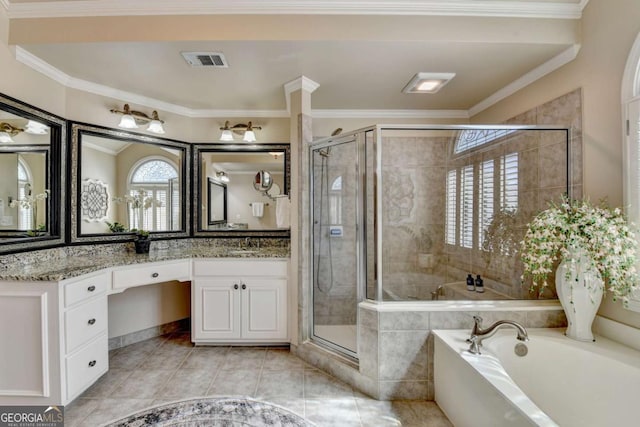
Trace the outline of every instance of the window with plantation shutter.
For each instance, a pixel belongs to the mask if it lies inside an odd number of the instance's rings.
[[[447,174],[446,181],[446,199],[445,242],[450,245],[455,245],[466,248],[482,248],[487,232],[496,214],[503,212],[515,212],[518,208],[519,186],[518,153],[511,153],[506,155],[464,166],[459,169],[450,170]]]
[[[515,211],[518,206],[518,153],[511,153],[501,157],[501,193],[500,208],[504,211]]]
[[[478,239],[479,245],[481,245],[485,237],[486,231],[490,224],[494,214],[494,205],[495,201],[494,194],[494,187],[495,183],[494,178],[494,158],[481,163],[479,171],[479,198]]]
[[[457,175],[456,169],[448,171],[446,178],[446,197],[445,204],[446,202],[445,232],[445,241],[447,244],[454,245],[456,244],[456,237],[457,223],[456,219],[457,215],[457,193],[456,195],[457,187],[456,185]]]
[[[460,184],[460,246],[467,248],[473,248],[473,217],[474,213],[473,206],[473,192],[474,170],[473,165],[467,165],[461,169]]]
[[[169,180],[169,190],[170,202],[167,204],[171,206],[169,213],[170,217],[169,222],[171,225],[171,230],[179,230],[180,228],[181,217],[180,216],[180,189],[177,177]]]
[[[27,197],[34,194],[27,194],[30,188],[31,176],[27,166],[23,162],[21,157],[19,157],[18,164],[18,199],[23,200]],[[19,205],[18,208],[18,230],[28,230],[33,228],[32,218],[33,217],[32,208]]]
[[[179,203],[179,198],[170,197],[170,190],[172,196],[177,194],[179,187],[177,183],[178,175],[176,168],[168,162],[160,159],[152,159],[139,164],[132,175],[129,192],[131,196],[140,198],[143,206],[135,207],[129,203],[130,228],[143,229],[153,231],[165,231],[180,228],[172,226],[176,223],[171,210],[176,208],[175,212],[179,212],[179,206],[175,207],[175,203]]]

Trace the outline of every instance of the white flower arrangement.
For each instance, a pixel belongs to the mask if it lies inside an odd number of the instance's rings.
[[[154,206],[158,207],[162,207],[162,201],[159,200],[147,195],[147,192],[144,190],[138,190],[137,194],[134,195],[126,194],[120,197],[115,197],[111,199],[117,203],[125,203],[130,205],[134,209],[142,208],[146,210]]]
[[[21,199],[15,199],[10,202],[9,207],[14,208],[19,207],[23,209],[31,209],[37,207],[37,204],[39,201],[47,199],[49,192],[48,188],[44,192],[34,195],[28,195]]]
[[[637,287],[636,258],[637,243],[635,235],[619,208],[612,210],[603,206],[593,206],[587,201],[573,201],[563,198],[560,205],[551,204],[549,208],[538,214],[528,225],[528,229],[521,244],[521,259],[524,265],[523,281],[525,277],[532,277],[532,290],[537,286],[548,287],[547,279],[558,260],[565,259],[572,263],[580,262],[575,248],[582,248],[590,260],[589,269],[595,269],[600,273],[606,288],[613,293],[613,299],[622,298],[624,302]]]
[[[38,215],[37,214],[38,202],[46,200],[48,198],[50,191],[49,189],[45,189],[43,193],[32,195],[30,189],[28,195],[21,199],[14,199],[9,203],[9,207],[14,208],[20,207],[22,209],[31,210],[31,229],[27,231],[27,234],[32,237],[38,236],[40,232],[45,230],[46,226],[45,224],[38,225],[37,222]]]

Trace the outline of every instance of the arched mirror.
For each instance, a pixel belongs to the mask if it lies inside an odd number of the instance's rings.
[[[65,196],[63,190],[66,159],[66,123],[63,119],[9,97],[0,94],[0,253],[6,253],[54,246],[64,243],[64,232]]]
[[[285,237],[289,235],[288,212],[288,193],[290,186],[290,153],[288,144],[258,144],[254,145],[220,144],[199,144],[194,146],[193,161],[195,190],[194,207],[195,236],[219,237],[262,236],[267,237]]]
[[[190,147],[187,143],[79,123],[72,123],[71,134],[72,173],[71,184],[72,191],[71,228],[72,241],[113,241],[132,240],[134,230],[147,230],[155,238],[183,237],[188,235],[189,225],[189,183],[190,177],[188,161]]]

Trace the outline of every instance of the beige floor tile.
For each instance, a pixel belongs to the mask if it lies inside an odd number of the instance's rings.
[[[207,396],[245,396],[254,397],[260,374],[260,370],[241,369],[235,370],[220,370],[213,381],[207,392]]]
[[[356,426],[451,427],[450,423],[434,402],[406,401],[378,401],[368,397],[329,375],[309,365],[285,349],[257,347],[193,347],[188,333],[174,333],[110,351],[110,371],[77,399],[65,408],[66,425],[70,427],[93,427],[121,418],[145,408],[202,396],[237,396],[250,397],[278,405],[306,418],[320,427],[343,427]]]
[[[169,370],[136,370],[112,392],[111,397],[118,398],[127,398],[150,399],[156,397],[157,393],[161,390],[173,375],[175,371]]]
[[[303,377],[304,371],[300,370],[275,370],[271,371],[267,370],[263,370],[261,375],[256,394],[256,398],[265,399],[276,397],[293,398],[303,398]]]

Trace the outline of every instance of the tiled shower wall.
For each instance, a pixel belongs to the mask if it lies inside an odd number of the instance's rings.
[[[567,188],[567,155],[571,156],[572,166],[568,178],[573,197],[582,196],[582,145],[581,90],[576,90],[513,118],[507,123],[545,126],[566,127],[570,129],[570,150],[568,155],[565,132],[549,130],[521,132],[492,147],[456,156],[452,154],[455,137],[438,135],[433,131],[420,135],[403,136],[398,131],[382,138],[383,243],[383,299],[388,300],[431,300],[439,285],[463,281],[469,272],[484,277],[485,286],[498,292],[498,297],[522,299],[553,298],[555,293],[551,289],[542,295],[529,291],[527,284],[521,284],[522,264],[514,250],[524,234],[527,224],[536,213],[548,207],[549,201],[557,201]],[[480,249],[483,243],[474,231],[473,249],[445,243],[446,174],[450,169],[467,165],[476,165],[475,187],[477,191],[477,165],[488,159],[498,158],[506,153],[518,153],[518,210],[516,215],[495,216],[493,220],[505,224],[512,251],[505,253]],[[446,296],[455,297],[450,291]]]
[[[357,302],[356,225],[356,168],[357,152],[355,142],[332,146],[330,152],[323,148],[322,153],[329,153],[326,157],[320,155],[318,150],[313,151],[314,229],[314,252],[313,296],[314,324],[319,325],[356,325]],[[330,235],[330,227],[341,227],[342,235]]]

